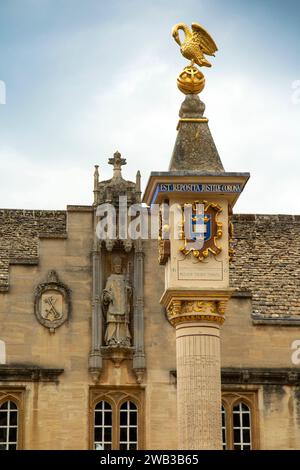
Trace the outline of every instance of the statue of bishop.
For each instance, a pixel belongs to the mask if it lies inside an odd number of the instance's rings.
[[[120,347],[130,347],[131,343],[131,335],[129,330],[130,312],[132,289],[126,277],[122,272],[122,259],[118,256],[114,256],[112,264],[112,274],[108,277],[105,288],[102,294],[102,303],[106,318],[106,328],[104,340],[107,346]]]

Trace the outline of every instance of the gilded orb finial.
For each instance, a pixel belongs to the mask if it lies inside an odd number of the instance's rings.
[[[205,79],[203,73],[193,64],[196,64],[201,67],[204,66],[211,67],[211,63],[206,59],[205,54],[213,57],[218,49],[214,41],[207,31],[203,27],[196,23],[192,23],[192,31],[185,23],[177,23],[172,30],[172,35],[176,42],[179,44],[181,53],[184,57],[191,61],[190,66],[185,67],[177,79],[177,87],[185,94],[198,94],[204,89],[205,83]],[[179,35],[179,30],[183,30],[185,35],[183,42],[181,42]]]

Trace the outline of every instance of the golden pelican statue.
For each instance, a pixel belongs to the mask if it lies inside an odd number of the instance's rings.
[[[187,59],[192,61],[192,66],[196,63],[197,65],[211,67],[211,63],[205,58],[204,54],[211,56],[215,56],[215,53],[218,49],[214,41],[208,32],[201,26],[197,23],[192,23],[192,32],[186,24],[182,23],[178,23],[173,27],[172,31],[172,35],[177,43],[179,44],[182,55]],[[183,30],[185,37],[183,42],[181,42],[179,34],[179,30]]]

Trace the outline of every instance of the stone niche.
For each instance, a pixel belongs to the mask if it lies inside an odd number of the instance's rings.
[[[101,349],[103,356],[112,360],[118,368],[122,360],[131,358],[133,354],[134,334],[134,263],[133,252],[125,253],[119,249],[114,251],[105,253],[103,258],[103,281],[101,301],[103,315],[102,340],[103,345]]]
[[[113,205],[116,212],[117,221],[126,216],[129,223],[128,208],[133,204],[139,205],[141,201],[140,178],[141,173],[137,172],[135,183],[124,179],[122,175],[122,166],[126,164],[126,159],[121,157],[120,152],[115,152],[113,158],[109,158],[108,163],[113,166],[113,175],[111,179],[99,182],[99,175],[98,166],[96,166],[94,176],[94,211],[95,235],[92,256],[93,286],[92,301],[92,346],[89,357],[89,369],[94,381],[99,381],[102,373],[105,375],[103,360],[112,361],[117,368],[125,360],[129,369],[134,372],[138,383],[141,383],[145,368],[144,335],[144,292],[144,258],[142,239],[132,240],[129,236],[126,240],[120,230],[120,224],[117,224],[116,233],[110,238],[107,233],[97,229],[104,216],[98,210],[100,205]]]

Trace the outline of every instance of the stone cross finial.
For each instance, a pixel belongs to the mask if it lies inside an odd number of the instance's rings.
[[[126,164],[126,160],[125,158],[121,158],[121,156],[120,152],[116,151],[113,158],[109,158],[108,163],[112,165],[113,165],[114,171],[113,176],[114,178],[119,177],[121,177],[121,167]]]

